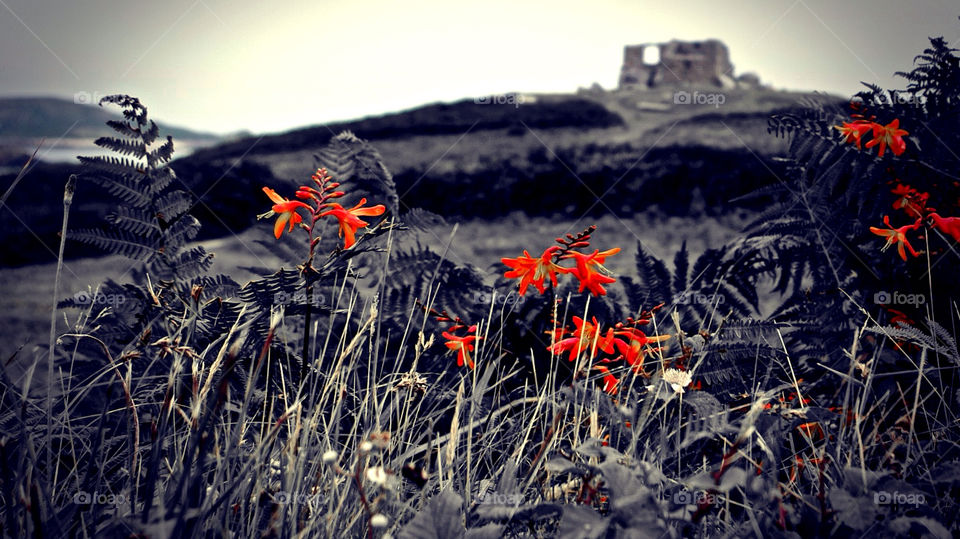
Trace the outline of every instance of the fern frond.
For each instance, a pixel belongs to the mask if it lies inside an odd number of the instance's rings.
[[[146,144],[139,140],[126,140],[113,137],[101,137],[94,141],[95,145],[118,153],[122,155],[130,155],[138,159],[147,157]]]
[[[120,201],[138,208],[148,208],[152,203],[152,198],[148,188],[141,184],[140,178],[134,179],[129,176],[118,174],[109,177],[97,175],[87,176],[87,179],[101,186],[111,195],[119,199]]]
[[[95,246],[106,251],[144,262],[150,261],[157,253],[157,243],[146,243],[144,238],[122,230],[107,230],[87,229],[76,231],[70,234],[72,238]]]
[[[97,156],[91,157],[77,156],[81,163],[86,166],[85,172],[88,174],[105,173],[133,178],[139,178],[147,174],[147,170],[145,165],[129,158],[121,158],[109,156]]]
[[[351,182],[351,192],[360,195],[370,194],[366,197],[384,205],[394,215],[399,215],[399,199],[393,177],[384,164],[378,151],[365,141],[356,137],[352,132],[344,131],[332,139],[327,146],[314,155],[318,168],[324,167],[337,182]]]
[[[156,200],[156,206],[158,218],[166,222],[170,222],[176,219],[193,207],[193,201],[190,195],[184,191],[178,190],[171,191]]]
[[[632,283],[628,292],[633,310],[638,311],[645,308],[649,309],[657,304],[669,302],[674,295],[671,286],[671,276],[664,263],[643,247],[642,243],[638,241],[637,246],[636,262],[638,282]]]
[[[172,137],[168,135],[166,142],[154,150],[150,151],[147,155],[148,162],[153,166],[162,163],[166,163],[170,161],[174,152],[174,146]]]

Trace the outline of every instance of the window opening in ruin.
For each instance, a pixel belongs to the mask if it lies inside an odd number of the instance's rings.
[[[648,66],[660,64],[660,48],[656,46],[649,46],[644,48],[643,53],[643,63]]]

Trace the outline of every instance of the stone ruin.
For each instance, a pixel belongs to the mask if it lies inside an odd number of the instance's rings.
[[[728,48],[719,40],[696,41],[688,42],[675,40],[665,43],[651,43],[625,46],[624,59],[618,84],[621,90],[657,88],[663,86],[694,85],[715,86],[720,88],[745,87],[759,86],[759,80],[755,75],[747,74],[735,79],[733,75],[733,65],[730,61]],[[648,48],[654,48],[658,53],[645,58]]]

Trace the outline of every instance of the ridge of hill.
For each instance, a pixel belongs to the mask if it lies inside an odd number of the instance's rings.
[[[719,215],[730,209],[729,201],[773,180],[781,165],[772,158],[785,152],[787,142],[766,132],[770,114],[797,106],[808,94],[759,90],[723,90],[723,104],[699,104],[693,99],[677,102],[674,91],[715,93],[717,89],[688,89],[584,93],[577,95],[520,95],[425,105],[405,111],[218,143],[170,163],[182,184],[198,199],[192,213],[204,224],[198,239],[218,238],[241,232],[253,225],[268,203],[260,190],[263,185],[290,192],[316,169],[313,155],[338,133],[346,129],[371,142],[394,177],[403,210],[420,207],[448,217],[480,217],[496,219],[520,211],[529,216],[614,213],[624,215],[653,209],[671,215]],[[38,162],[7,200],[11,211],[0,214],[0,236],[7,248],[5,258],[10,266],[49,261],[57,249],[63,183],[76,166]],[[80,185],[70,215],[71,228],[95,227],[110,209],[93,185]],[[21,155],[0,172],[0,190],[9,186],[26,157]],[[90,256],[88,248],[67,243],[67,256]],[[362,186],[351,186],[353,194],[362,193]],[[839,97],[821,96],[825,100],[843,101]]]
[[[94,139],[114,132],[104,123],[108,120],[122,118],[116,111],[56,97],[0,97],[0,139],[53,138],[64,136]],[[220,139],[218,135],[200,132],[167,124],[159,120],[157,123],[163,133],[171,135],[176,139]]]

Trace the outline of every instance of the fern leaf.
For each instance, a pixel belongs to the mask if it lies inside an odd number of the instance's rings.
[[[101,137],[93,141],[95,145],[118,153],[122,155],[130,155],[136,158],[145,158],[147,155],[146,144],[138,140],[126,140],[113,137]]]
[[[122,230],[108,230],[87,229],[73,232],[71,236],[75,239],[95,246],[103,250],[129,258],[145,262],[151,260],[156,254],[157,245],[145,243],[144,239]]]

